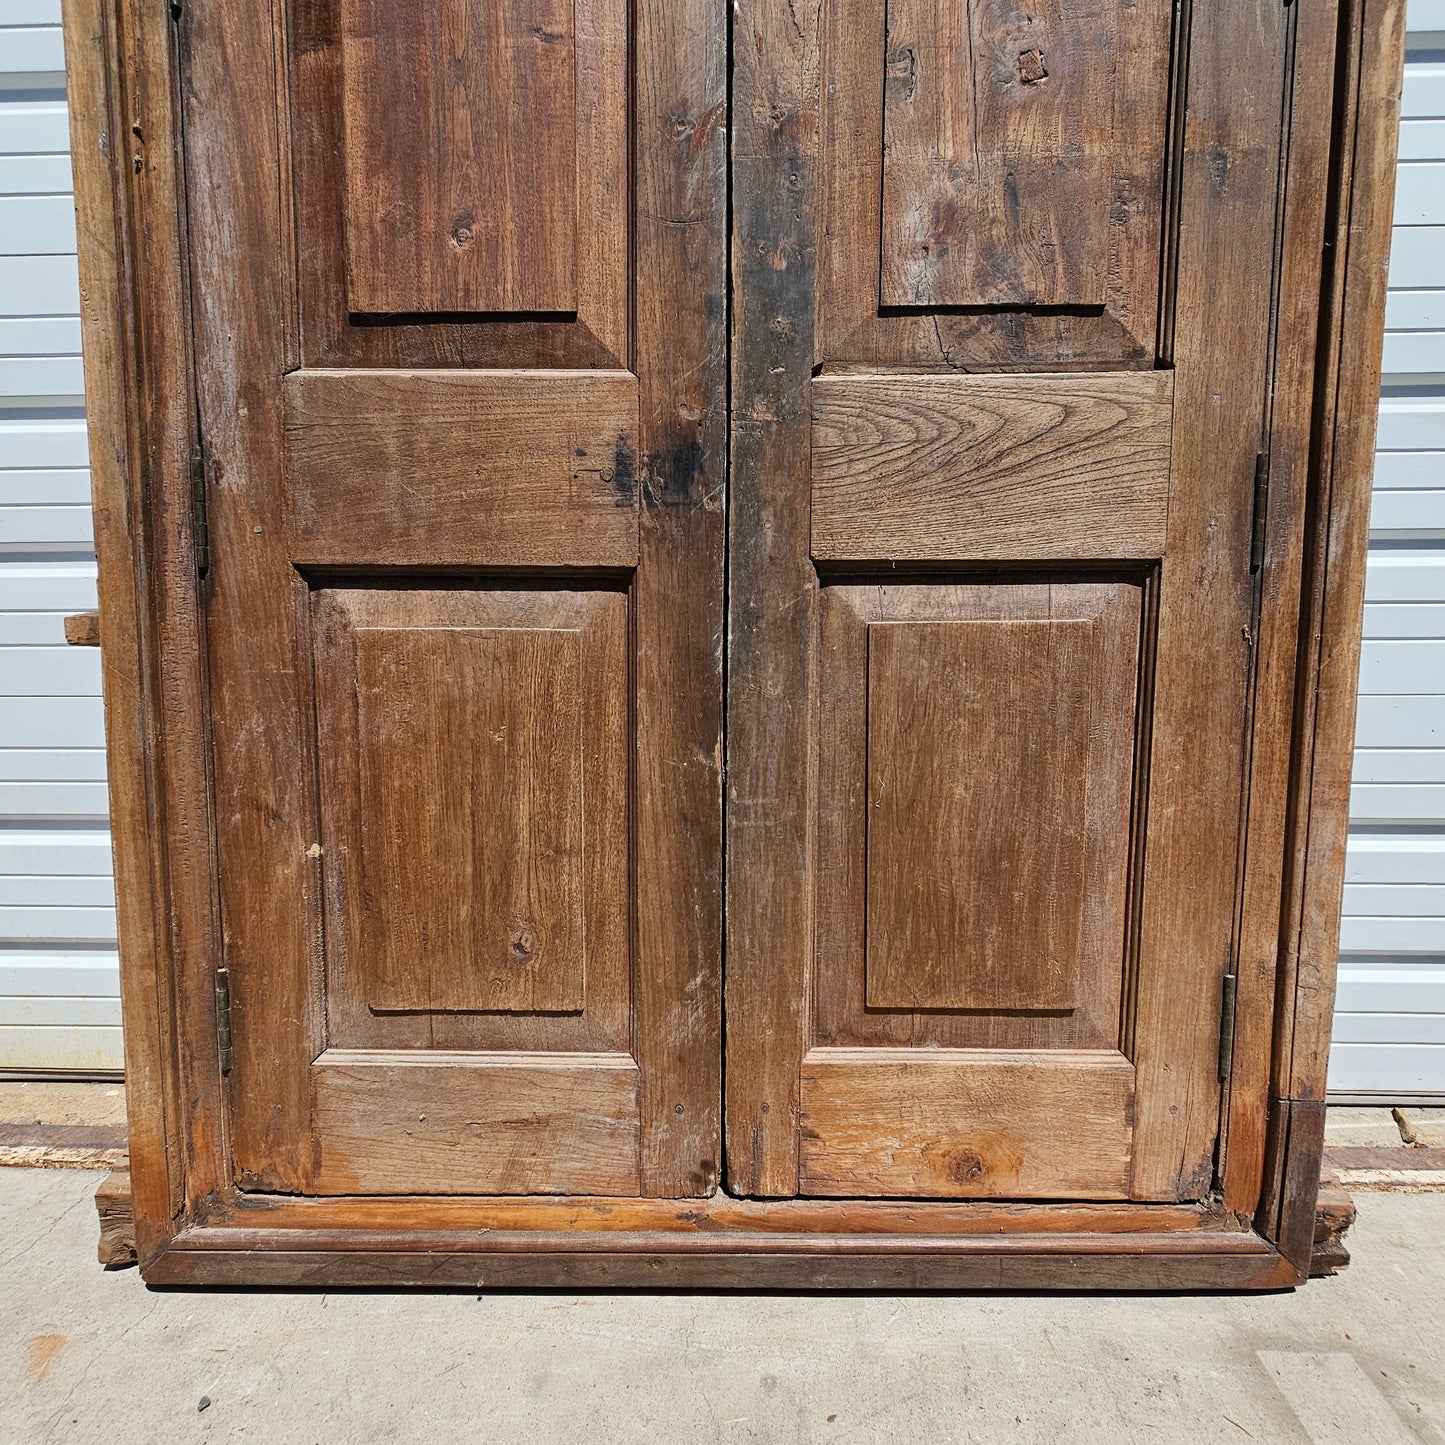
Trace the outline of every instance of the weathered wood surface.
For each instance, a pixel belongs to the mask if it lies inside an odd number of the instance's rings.
[[[1163,132],[1168,24],[1164,8],[1104,4],[1083,9],[1059,0],[1023,7],[984,4],[977,0],[888,0],[883,118],[881,303],[898,307],[1024,305],[1103,307],[1111,300],[1130,247],[1157,241],[1161,219],[1160,185],[1167,148]]]
[[[1289,140],[1285,192],[1289,202],[1279,220],[1275,355],[1267,448],[1268,478],[1256,582],[1250,722],[1250,777],[1243,841],[1239,934],[1235,962],[1237,1000],[1231,1076],[1221,1116],[1221,1178],[1229,1206],[1250,1216],[1261,1198],[1269,1112],[1268,1099],[1287,821],[1294,747],[1300,579],[1311,487],[1311,427],[1322,311],[1319,302],[1329,248],[1322,248],[1331,165],[1331,116],[1318,102],[1333,83],[1339,15],[1334,0],[1298,12],[1287,108]]]
[[[826,374],[812,381],[811,555],[820,560],[950,561],[1156,558],[1166,550],[1174,374],[1161,371],[1046,376]]]
[[[340,0],[343,143],[346,182],[347,302],[353,312],[570,312],[576,309],[579,135],[574,6],[566,0],[444,0],[418,11],[383,0]]]
[[[64,633],[68,645],[98,647],[100,644],[100,620],[98,612],[85,612],[64,617]]]
[[[1232,962],[1241,858],[1239,828],[1246,778],[1245,731],[1253,594],[1250,560],[1254,469],[1267,416],[1274,225],[1282,146],[1281,105],[1291,20],[1288,10],[1250,0],[1191,10],[1186,100],[1174,181],[1179,199],[1177,273],[1166,305],[1173,315],[1174,425],[1167,550],[1160,566],[1144,856],[1132,1054],[1139,1070],[1134,1197],[1161,1200],[1210,1188],[1220,1101],[1217,1032],[1200,1022],[1218,1017],[1221,981]]]
[[[374,95],[343,58],[345,28],[367,12],[395,20],[407,9],[358,0],[344,18],[334,0],[296,0],[289,10],[289,97],[300,321],[311,365],[347,367],[620,367],[630,365],[628,233],[634,198],[629,170],[628,93],[632,58],[626,0],[587,0],[561,11],[545,0],[541,35],[519,34],[510,58],[483,81],[482,42],[501,39],[531,8],[521,3],[489,8],[463,0],[435,10],[468,22],[453,32],[469,62],[449,73],[430,64],[438,46],[423,43],[428,66],[409,70],[403,46],[371,54],[365,65],[379,85]],[[398,315],[363,315],[348,293],[349,230],[383,252],[413,250],[429,262],[432,302]],[[525,144],[519,158],[515,130],[547,117],[551,174],[545,217],[550,237],[571,229],[571,252],[542,254],[535,241],[505,226],[535,207]],[[474,304],[507,297],[543,303],[538,281],[570,281],[575,300],[561,310],[435,311],[451,271],[459,271],[451,300]],[[490,124],[476,127],[468,116],[473,93],[486,90],[501,100],[527,100],[525,109],[499,115],[484,101]],[[417,266],[374,278],[398,302],[420,301]],[[388,156],[380,180],[392,205],[388,216],[375,206],[380,194],[365,181],[371,162],[362,147]],[[458,142],[407,172],[398,150],[420,153],[452,131]],[[567,104],[529,93],[543,71],[553,71]],[[425,195],[424,217],[440,229],[397,236]],[[485,192],[502,205],[487,214],[461,198],[466,191]],[[374,117],[385,134],[366,142],[362,127]],[[567,127],[576,133],[569,151],[556,142]],[[383,92],[398,99],[389,112],[375,103]],[[571,52],[570,69],[557,65],[563,48]],[[370,244],[358,258],[366,268]]]
[[[293,556],[298,563],[358,566],[631,567],[638,563],[637,378],[627,372],[396,371],[297,371],[285,380],[287,490],[294,529]]]
[[[817,1195],[891,1194],[917,1197],[1116,1198],[1127,1193],[1132,1151],[1134,1068],[1118,1051],[1014,1053],[1002,1050],[814,1050],[805,1055],[802,1074],[800,1171],[802,1192]]]
[[[1311,1255],[1310,1277],[1314,1278],[1333,1276],[1349,1265],[1351,1256],[1343,1238],[1355,1222],[1357,1211],[1354,1201],[1342,1188],[1326,1187],[1321,1189],[1316,1208],[1314,1240]]]
[[[107,1174],[96,1190],[95,1198],[99,1227],[97,1254],[99,1263],[108,1268],[121,1267],[135,1263],[137,1258],[134,1214],[131,1178],[128,1170],[120,1169]]]
[[[311,1068],[316,1110],[317,1190],[323,1194],[532,1193],[631,1195],[639,1191],[639,1069],[630,1055],[445,1054],[434,1050],[387,1053],[328,1050]]]
[[[819,1045],[1035,1049],[1116,1047],[1125,964],[1132,749],[1142,590],[1131,583],[1042,575],[1030,581],[934,583],[833,583],[820,594],[815,939],[811,998],[813,1038]],[[1086,680],[1064,694],[1077,715],[1066,720],[1055,697],[1031,694],[1040,712],[1007,715],[1004,702],[964,715],[929,701],[934,690],[964,709],[967,697],[996,698],[1019,686],[1003,671],[911,677],[906,695],[937,715],[888,747],[870,733],[870,639],[916,625],[976,631],[1002,648],[1011,629],[1087,629]],[[1072,974],[1073,1002],[1064,1010],[1027,995],[1031,983],[1046,984],[1053,942],[1034,918],[1049,887],[1076,898],[1077,917],[1060,914],[1060,932],[1072,928],[1075,950],[1056,970]],[[1082,783],[1081,810],[1072,833],[1050,816],[1038,838],[1013,833],[1020,809],[1059,772]],[[879,832],[884,809],[870,803],[874,773],[908,774],[922,768],[925,798],[914,811],[898,808],[893,832]],[[912,917],[875,889],[890,924],[886,932],[869,902],[875,871],[891,869],[920,911]],[[1017,729],[1030,734],[1035,761],[1048,777],[1013,775],[995,753]],[[1050,749],[1051,738],[1080,727],[1087,740],[1075,754]],[[893,930],[916,943],[933,937],[932,949],[896,947]],[[974,920],[956,912],[955,898],[972,893]],[[956,816],[960,823],[943,847],[937,825]],[[1051,854],[1061,875],[1043,885]],[[959,764],[964,749],[979,761],[976,767]]]
[[[627,599],[619,590],[390,589],[376,587],[321,589],[313,597],[322,818],[319,847],[329,919],[328,1037],[333,1044],[384,1044],[459,1048],[481,1018],[437,1019],[437,1014],[514,1014],[511,1044],[523,1043],[528,1015],[580,1014],[615,1047],[625,1047],[628,986],[627,722]],[[415,1017],[377,1019],[378,1011]],[[508,1020],[490,1019],[499,1034]]]

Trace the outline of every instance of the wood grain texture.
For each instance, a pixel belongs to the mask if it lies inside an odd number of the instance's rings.
[[[826,374],[812,382],[812,555],[821,560],[1125,559],[1162,556],[1166,538],[1174,377],[1162,371],[1047,376]]]
[[[760,1251],[721,1240],[685,1254],[643,1237],[630,1248],[604,1254],[578,1253],[567,1240],[547,1250],[475,1252],[438,1240],[424,1248],[369,1253],[338,1248],[337,1238],[309,1240],[310,1247],[268,1253],[250,1233],[239,1231],[202,1240],[189,1235],[156,1260],[146,1277],[149,1284],[196,1287],[251,1285],[323,1288],[508,1288],[756,1290],[987,1291],[1188,1291],[1276,1290],[1299,1282],[1294,1267],[1269,1248],[1100,1254],[1090,1249],[1065,1249],[1034,1255],[981,1244],[907,1252],[881,1244],[867,1251],[840,1251],[827,1241],[789,1251]]]
[[[882,1192],[927,1197],[1118,1197],[1127,1193],[1131,1159],[1134,1070],[1117,1051],[1022,1053],[965,1050],[907,1051],[814,1049],[804,1058],[800,1164],[802,1192],[817,1196]]]
[[[1219,1144],[1224,1195],[1231,1208],[1252,1216],[1260,1200],[1269,1113],[1269,1091],[1291,771],[1295,744],[1293,724],[1299,686],[1300,591],[1311,480],[1312,424],[1322,328],[1328,328],[1328,312],[1321,307],[1328,250],[1319,244],[1326,227],[1331,167],[1332,116],[1319,101],[1335,87],[1337,4],[1325,3],[1298,12],[1289,78],[1287,192],[1290,201],[1281,218],[1275,352],[1267,446],[1269,468],[1263,554],[1257,578],[1254,661],[1249,726],[1250,772],[1241,884],[1234,1047]]]
[[[796,1246],[812,1234],[811,1248],[821,1247],[825,1237],[892,1236],[910,1248],[919,1240],[984,1237],[1007,1242],[1010,1248],[1045,1248],[1050,1240],[1098,1238],[1097,1248],[1106,1248],[1109,1237],[1179,1236],[1173,1247],[1197,1250],[1207,1241],[1241,1248],[1257,1238],[1245,1224],[1209,1202],[1173,1205],[1096,1202],[817,1199],[745,1200],[718,1191],[706,1200],[572,1196],[565,1198],[509,1197],[314,1197],[238,1195],[214,1222],[221,1227],[253,1229],[279,1242],[302,1234],[349,1229],[398,1244],[410,1237],[446,1234],[544,1236],[571,1232],[578,1248],[605,1248],[610,1236],[621,1234],[692,1236],[723,1233],[738,1237],[792,1236]]]
[[[1253,577],[1250,570],[1253,477],[1267,422],[1274,232],[1280,180],[1284,83],[1291,14],[1255,0],[1232,0],[1227,6],[1194,6],[1189,29],[1187,95],[1176,184],[1180,206],[1173,330],[1175,397],[1168,545],[1159,571],[1158,620],[1148,772],[1148,811],[1132,1053],[1139,1071],[1134,1189],[1140,1199],[1195,1197],[1212,1185],[1220,1103],[1216,1030],[1222,978],[1234,966],[1247,760],[1244,744],[1252,646]]]
[[[627,372],[297,372],[285,379],[287,477],[296,561],[317,564],[548,566],[631,567],[637,563],[637,379]]]
[[[1033,61],[1034,42],[1026,39],[1012,52],[995,50],[996,70],[983,78],[992,88],[1020,87],[1029,94],[1023,111],[1048,106],[1055,74],[1024,84],[1023,76],[1062,51],[1065,70],[1088,64],[1089,48],[1072,37],[1094,25],[1111,32],[1117,83],[1111,91],[1111,122],[1092,121],[1092,135],[1113,135],[1105,176],[1108,198],[1107,261],[1103,307],[892,307],[880,287],[883,222],[885,108],[907,105],[909,49],[885,29],[885,0],[819,0],[806,10],[813,37],[821,146],[816,177],[822,208],[817,222],[819,287],[815,361],[927,366],[968,371],[1033,367],[1093,369],[1110,361],[1144,368],[1154,365],[1160,289],[1159,256],[1165,209],[1161,170],[1168,150],[1165,110],[1171,16],[1168,4],[1117,9],[1111,26],[1109,6],[1089,7],[1087,17],[1054,4],[1021,12],[1011,5],[976,5],[979,34],[1003,39],[1033,18],[1032,30],[1055,26],[1048,53]],[[966,173],[972,152],[965,150],[956,167],[938,164],[935,190],[943,204],[937,219],[927,213],[925,229],[958,236],[948,191]],[[1021,138],[1021,154],[1067,152],[1071,139],[1041,128]],[[951,58],[963,69],[967,36],[955,32]],[[929,7],[918,7],[924,33],[934,33]],[[964,141],[986,134],[970,123]],[[987,60],[979,55],[975,71],[986,72]],[[1006,269],[1020,263],[1005,256],[999,264]]]
[[[1162,91],[1163,73],[1124,76],[1117,71],[1117,32],[1125,26],[1160,26],[1165,14],[1108,4],[1088,7],[1052,0],[1026,8],[961,0],[888,0],[883,149],[881,303],[886,306],[1103,305],[1108,293],[1111,206],[1158,205],[1158,194],[1110,196],[1114,151],[1153,153],[1156,178],[1162,171],[1163,140],[1157,127],[1128,137],[1113,134],[1115,88],[1136,84]]]
[[[289,554],[282,377],[293,359],[295,288],[288,263],[290,218],[283,197],[284,114],[277,102],[277,46],[271,7],[259,0],[191,12],[180,34],[180,89],[184,146],[197,423],[205,457],[203,483],[211,496],[205,618],[214,819],[224,948],[192,957],[229,967],[234,1058],[227,1096],[233,1177],[249,1188],[301,1191],[312,1187],[314,1166],[308,1066],[325,1044],[319,871],[306,852],[317,832],[308,666],[302,643],[310,595]],[[208,977],[197,981],[209,996],[214,1011],[214,982]]]
[[[813,1040],[820,1045],[1032,1049],[1113,1048],[1119,1043],[1125,976],[1131,777],[1142,589],[1136,583],[1066,574],[950,582],[834,583],[820,597],[816,913],[810,1016]],[[990,629],[1083,627],[1090,635],[1086,685],[1073,681],[1071,722],[1057,722],[1066,709],[1051,699],[1043,720],[1031,723],[1039,748],[1055,748],[1080,781],[1086,825],[1078,841],[1078,878],[1058,885],[1078,896],[1077,953],[1070,960],[1076,996],[1067,1011],[1013,1011],[1006,992],[1038,970],[1022,938],[1034,938],[1030,914],[1053,907],[1040,889],[1020,888],[1007,871],[987,877],[999,891],[979,893],[974,868],[983,854],[961,835],[955,853],[935,859],[927,828],[919,828],[917,866],[926,880],[976,892],[982,925],[1011,912],[1013,927],[998,930],[995,983],[1003,992],[991,1006],[985,997],[965,1009],[944,1005],[944,994],[917,999],[924,1007],[883,1009],[869,992],[871,922],[866,904],[876,810],[869,806],[868,638],[891,626],[940,623]],[[968,745],[944,708],[937,736],[923,735],[902,742],[895,766],[905,769],[936,746],[947,754]],[[953,775],[957,808],[997,795],[998,779],[988,765]],[[901,960],[894,980],[901,991],[930,979],[929,959]],[[1001,710],[979,723],[991,731],[976,746],[992,749],[1018,725]],[[965,949],[975,957],[980,937],[959,914]],[[1070,755],[1060,739],[1074,727],[1088,740]],[[944,695],[968,685],[947,675],[930,680]],[[976,684],[981,691],[1014,685],[996,673]],[[956,961],[939,959],[940,987],[959,970]],[[941,798],[924,807],[955,807]],[[1056,825],[1045,823],[1041,847]]]
[[[1129,754],[1100,759],[1087,748],[1093,678],[1101,654],[1090,621],[886,623],[869,626],[867,1001],[870,1008],[1072,1011],[1079,1000],[1088,840],[1098,834],[1098,820],[1086,816],[1089,775],[1113,763],[1127,790]],[[1124,697],[1125,723],[1111,733],[1127,736],[1133,698]],[[1122,864],[1127,846],[1127,832],[1110,840]],[[1115,937],[1122,946],[1122,916]]]
[[[816,576],[808,557],[808,389],[815,319],[818,17],[816,3],[797,8],[781,0],[744,0],[736,9],[733,31],[732,431],[728,521],[728,694],[725,1122],[728,1188],[739,1194],[779,1197],[796,1193],[799,1068],[806,1045],[806,988],[812,939],[812,697]]]
[[[340,0],[348,308],[354,312],[572,312],[576,307],[578,133],[573,5],[567,0],[450,0],[421,6],[396,0]]]
[[[66,642],[70,645],[96,647],[100,645],[99,612],[84,612],[64,617],[64,631]]]
[[[560,1281],[578,1286],[643,1285],[662,1279],[693,1288],[1273,1288],[1293,1278],[1293,1269],[1265,1242],[1230,1216],[1192,1206],[837,1200],[744,1201],[718,1194],[707,1200],[525,1199],[484,1200],[242,1197],[202,1226],[187,1232],[147,1271],[149,1281],[182,1284],[262,1278],[271,1283],[348,1281],[381,1284],[537,1285]]]
[[[107,652],[102,673],[116,883],[136,1244],[143,1258],[153,1256],[176,1230],[176,1219],[223,1184],[225,1176],[219,1076],[214,1066],[213,991],[187,992],[180,960],[209,957],[214,944],[213,880],[195,570],[187,530],[154,525],[158,511],[184,516],[193,416],[171,35],[167,17],[146,6],[65,0],[66,83],[75,186],[94,527]]]
[[[129,1169],[116,1169],[107,1174],[97,1187],[95,1198],[99,1227],[98,1262],[108,1268],[123,1267],[137,1262],[133,1193]]]
[[[625,1046],[629,996],[627,807],[627,602],[622,592],[606,590],[375,588],[320,589],[313,601],[322,817],[320,852],[327,899],[328,1035],[332,1043],[354,1047],[617,1048]],[[437,1013],[591,1014],[578,1029],[439,1019]]]
[[[1271,1086],[1277,1098],[1320,1101],[1324,1098],[1338,952],[1370,506],[1405,30],[1404,8],[1395,0],[1361,0],[1348,6],[1342,40],[1346,50],[1347,126],[1354,142],[1340,161],[1338,209],[1333,217],[1333,292],[1322,395],[1315,421],[1323,438],[1314,481],[1317,499],[1305,544],[1302,661],[1310,686],[1296,723],[1296,781],[1290,823],[1281,977],[1285,1005],[1275,1047]]]
[[[575,55],[576,212],[585,243],[575,246],[576,312],[487,314],[438,312],[359,315],[349,309],[347,290],[346,190],[342,42],[339,8],[332,0],[296,0],[288,9],[286,69],[290,84],[287,105],[291,136],[291,196],[296,218],[300,360],[317,367],[488,366],[492,367],[629,366],[630,266],[628,236],[633,201],[629,171],[629,85],[632,59],[626,0],[590,0],[571,6],[571,43]],[[416,191],[424,178],[408,177],[408,190]],[[430,142],[445,150],[444,136]]]
[[[642,1069],[642,1178],[645,1191],[668,1197],[711,1195],[722,1173],[722,1093],[723,672],[728,420],[728,197],[729,13],[723,0],[637,0],[635,6],[635,367],[639,378],[641,527],[639,567],[633,582],[635,721],[636,1012],[634,1049]]]
[[[430,1052],[381,1054],[328,1050],[311,1067],[317,1123],[317,1191],[324,1194],[527,1193],[602,1193],[623,1196],[638,1193],[639,1071],[629,1055],[441,1054]]]

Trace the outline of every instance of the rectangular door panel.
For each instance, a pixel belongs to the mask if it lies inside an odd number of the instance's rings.
[[[1136,299],[1122,295],[1110,272],[1132,272],[1130,251],[1158,246],[1163,155],[1159,126],[1167,74],[1150,60],[1160,55],[1169,33],[1163,15],[1120,2],[1080,6],[1057,0],[1023,6],[1004,0],[886,0],[887,64],[884,94],[881,302],[886,306],[1068,305],[1099,308]]]
[[[1135,1071],[1124,1056],[1108,1050],[1036,1054],[990,1050],[811,1050],[803,1061],[800,1137],[800,1190],[823,1197],[855,1194],[864,1179],[876,1193],[921,1197],[1066,1198],[1116,1198],[1127,1191],[1132,1154]]]
[[[1173,376],[1171,371],[1004,375],[824,373],[812,385],[811,552],[822,561],[921,561],[1155,557],[1162,554],[1167,520]]]
[[[630,1055],[463,1054],[362,1052],[336,1049],[324,1052],[311,1068],[318,1146],[317,1194],[494,1194],[565,1193],[630,1196],[639,1194],[640,1070]]]
[[[814,1044],[828,1048],[878,1046],[960,1049],[1101,1049],[1121,1046],[1129,945],[1127,926],[1144,584],[1065,575],[960,582],[833,584],[821,589],[817,898],[812,1007]]]
[[[613,371],[307,371],[285,377],[286,474],[295,560],[306,565],[633,567],[638,557],[636,471],[638,388],[635,375]]]
[[[1054,0],[1021,8],[1010,0],[824,0],[815,37],[821,115],[809,172],[819,245],[816,319],[819,359],[968,369],[1119,364],[1148,368],[1154,361],[1160,290],[1160,251],[1165,231],[1172,6]]]
[[[355,312],[575,312],[578,141],[574,20],[572,0],[447,0],[403,9],[386,0],[340,0],[348,310]]]

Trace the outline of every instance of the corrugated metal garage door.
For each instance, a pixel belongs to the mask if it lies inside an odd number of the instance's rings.
[[[121,1067],[113,895],[106,811],[98,652],[65,647],[62,617],[96,605],[79,345],[77,274],[58,0],[6,0],[0,12],[0,1069],[101,1071]]]
[[[0,1069],[112,1069],[120,1066],[113,904],[105,809],[98,654],[64,648],[61,617],[95,605],[78,344],[77,298],[58,0],[7,0],[0,14]],[[1445,64],[1445,0],[1410,0],[1410,42],[1381,422],[1340,990],[1330,1087],[1347,1097],[1445,1095]]]
[[[1339,990],[1329,1083],[1341,1096],[1395,1098],[1445,1095],[1445,0],[1411,0],[1385,359],[1372,529]]]

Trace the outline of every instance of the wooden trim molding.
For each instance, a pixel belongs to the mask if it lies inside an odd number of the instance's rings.
[[[1221,1124],[1217,1190],[1206,1205],[895,1202],[693,1199],[514,1200],[306,1199],[238,1194],[227,1139],[225,1088],[216,1049],[214,967],[219,955],[207,749],[203,596],[187,524],[194,407],[173,22],[149,0],[64,0],[82,292],[85,370],[105,661],[104,690],[117,881],[135,1251],[151,1284],[901,1288],[1268,1289],[1300,1283],[1311,1270],[1334,982],[1404,27],[1404,0],[1343,0],[1292,8],[1294,67],[1283,97],[1289,140],[1269,443],[1272,473],[1260,591],[1238,925],[1239,1024]],[[718,0],[687,0],[638,23],[657,63],[676,67],[674,103],[711,126],[726,111],[725,12]],[[656,609],[684,590],[699,536],[715,561],[722,519],[714,496],[687,516],[670,510],[667,449],[640,462],[641,547],[671,549]],[[676,195],[720,185],[720,142],[707,179],[690,175],[701,143],[688,133],[676,147],[676,175],[649,177],[652,187]],[[654,881],[700,877],[698,859],[647,856]],[[679,1188],[668,1159],[643,1160],[647,1190]],[[739,190],[778,178],[740,150]],[[642,425],[661,428],[668,398],[642,397]],[[708,454],[724,455],[722,417],[708,418]],[[716,842],[712,797],[698,853]],[[698,928],[718,930],[716,913],[702,908]],[[650,663],[682,673],[685,657]]]

